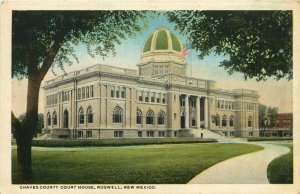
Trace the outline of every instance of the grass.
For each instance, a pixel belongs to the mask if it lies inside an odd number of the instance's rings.
[[[58,149],[50,148],[46,148],[34,149],[32,153],[33,163],[33,183],[38,184],[182,184],[186,183],[202,171],[213,165],[229,158],[263,149],[262,146],[242,144],[215,144],[182,144],[123,147],[89,148],[62,148]],[[12,172],[13,178],[12,182],[16,184],[16,149],[12,150]]]
[[[287,144],[281,144],[290,148],[291,150],[291,152],[273,160],[268,166],[267,173],[269,181],[272,184],[292,184],[293,182],[293,147],[291,143]]]

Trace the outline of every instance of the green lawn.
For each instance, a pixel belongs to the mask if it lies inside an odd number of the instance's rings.
[[[268,170],[267,171],[269,182],[273,184],[292,184],[293,182],[293,148],[292,143],[287,143],[289,144],[281,144],[290,148],[292,150],[289,153],[273,160],[268,166]]]
[[[175,184],[186,183],[203,170],[217,163],[229,158],[263,149],[262,147],[256,145],[238,144],[182,144],[123,147],[90,148],[56,149],[33,150],[33,182],[39,184],[53,184],[57,183],[62,184],[133,184]],[[16,149],[13,149],[12,158],[13,183],[17,183],[15,178],[16,162]]]

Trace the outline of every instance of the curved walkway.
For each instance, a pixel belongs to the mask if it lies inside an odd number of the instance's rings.
[[[289,148],[269,143],[265,143],[259,142],[261,143],[248,143],[262,146],[265,148],[260,151],[244,155],[232,158],[219,163],[205,170],[188,182],[188,184],[269,184],[267,177],[267,168],[269,163],[274,159],[289,152],[290,150]]]

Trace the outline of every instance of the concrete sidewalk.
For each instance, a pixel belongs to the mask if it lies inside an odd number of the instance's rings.
[[[268,143],[249,143],[252,144],[259,145],[264,147],[264,150],[232,158],[219,163],[207,169],[192,179],[188,184],[269,184],[267,177],[267,168],[269,163],[274,159],[289,152],[290,150],[289,148]]]

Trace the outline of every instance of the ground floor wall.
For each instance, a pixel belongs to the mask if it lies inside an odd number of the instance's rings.
[[[167,138],[188,137],[192,137],[190,131],[188,130],[170,130],[148,129],[94,129],[86,129],[88,128],[80,129],[62,129],[56,128],[58,129],[44,129],[44,133],[48,134],[48,138],[57,139],[65,138],[66,139],[101,139],[124,138]]]

